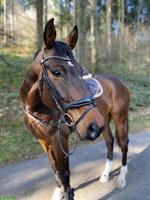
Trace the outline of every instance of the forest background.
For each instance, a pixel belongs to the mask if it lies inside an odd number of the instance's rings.
[[[23,123],[23,116],[22,107],[19,98],[19,88],[31,63],[34,53],[40,48],[43,41],[43,29],[49,18],[55,18],[55,23],[57,30],[57,39],[65,39],[75,24],[78,26],[79,32],[78,42],[74,53],[79,63],[88,68],[91,73],[103,73],[107,72],[115,74],[127,83],[130,89],[132,97],[130,108],[130,133],[150,130],[150,0],[0,0],[0,165],[39,155],[42,151],[36,140],[28,133]]]

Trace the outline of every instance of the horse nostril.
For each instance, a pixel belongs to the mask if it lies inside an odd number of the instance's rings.
[[[87,130],[87,139],[93,141],[91,140],[95,140],[99,135],[99,127],[94,123],[90,123]]]
[[[99,128],[96,123],[90,123],[87,130],[87,139],[91,141],[95,140],[96,138],[100,136],[100,135],[103,131],[104,130],[104,126],[103,126]]]

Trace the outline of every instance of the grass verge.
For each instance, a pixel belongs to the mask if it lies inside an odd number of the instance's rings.
[[[30,135],[25,128],[23,121],[23,116],[21,103],[19,99],[19,87],[20,87],[27,70],[27,68],[30,64],[32,59],[31,55],[31,51],[24,49],[18,49],[3,49],[3,52],[0,52],[0,100],[0,157],[0,165],[22,159],[31,157],[34,155],[38,155],[41,151],[41,147],[37,144],[37,140]]]

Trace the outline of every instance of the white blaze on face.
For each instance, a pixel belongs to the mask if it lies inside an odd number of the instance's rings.
[[[68,65],[72,67],[74,67],[74,65],[71,61],[67,61]]]

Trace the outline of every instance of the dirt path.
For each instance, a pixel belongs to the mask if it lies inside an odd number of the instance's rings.
[[[145,133],[130,135],[129,158],[129,166],[128,183],[126,188],[122,190],[115,189],[116,185],[115,176],[109,183],[101,184],[98,180],[99,176],[103,170],[106,157],[106,148],[103,142],[96,143],[83,146],[78,148],[74,155],[70,159],[72,176],[71,177],[71,185],[76,189],[75,194],[75,200],[96,200],[100,199],[107,200],[105,199],[114,200],[132,200],[134,199],[139,200],[143,199],[141,195],[145,195],[143,200],[149,200],[150,192],[150,175],[149,171],[150,161],[150,148],[147,148],[150,143],[150,132]],[[55,181],[47,160],[46,156],[42,156],[37,159],[35,159],[24,161],[18,164],[12,165],[6,167],[0,168],[0,196],[16,196],[18,200],[49,200],[52,194],[55,187]],[[117,152],[117,148],[115,148],[115,159],[113,169],[117,169],[120,165],[120,153]],[[139,154],[146,149],[147,149],[145,153]]]

